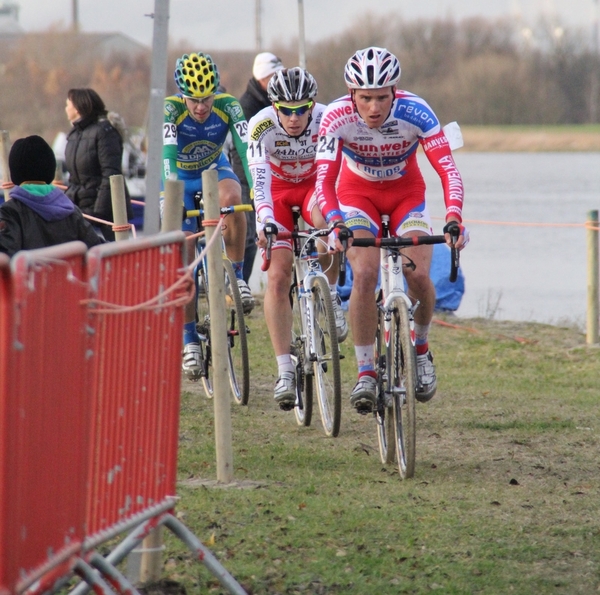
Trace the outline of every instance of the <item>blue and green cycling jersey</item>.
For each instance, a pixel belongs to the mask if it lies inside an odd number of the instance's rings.
[[[228,132],[231,132],[234,145],[241,159],[248,182],[251,186],[252,181],[248,169],[246,151],[247,124],[240,104],[234,97],[226,93],[216,93],[211,112],[207,120],[201,123],[193,119],[188,110],[183,96],[179,94],[166,98],[164,106],[163,149],[163,159],[162,176],[163,180],[171,178],[173,173],[178,179],[189,180],[201,178],[202,172],[211,167],[216,167],[224,158],[222,151]]]

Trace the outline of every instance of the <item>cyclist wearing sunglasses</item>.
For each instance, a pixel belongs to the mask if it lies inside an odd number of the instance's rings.
[[[202,172],[207,169],[217,169],[220,207],[241,204],[241,188],[239,180],[222,150],[229,131],[231,133],[235,147],[242,161],[249,184],[251,180],[246,161],[246,148],[247,124],[239,102],[231,95],[218,92],[219,82],[219,73],[216,65],[208,54],[199,52],[184,55],[177,60],[174,77],[180,93],[165,99],[163,143],[163,179],[175,178],[185,181],[184,204],[186,210],[196,209],[195,196],[202,188]],[[227,254],[233,263],[245,312],[250,312],[255,303],[246,282],[242,279],[246,234],[246,220],[244,212],[229,214],[227,226],[223,233]],[[185,308],[183,371],[189,379],[196,380],[200,377],[201,368],[199,339],[196,329],[194,300]],[[181,226],[189,236],[199,230],[197,218],[186,218]],[[188,262],[193,261],[195,247],[192,242],[188,242]]]
[[[468,234],[462,224],[463,183],[450,150],[448,141],[434,112],[422,98],[396,87],[402,73],[398,59],[384,48],[370,47],[356,52],[347,62],[344,75],[349,94],[331,103],[323,114],[319,135],[317,196],[323,213],[343,211],[346,223],[356,238],[381,235],[381,215],[389,215],[393,235],[432,235],[431,222],[425,199],[425,184],[415,155],[420,144],[441,179],[446,209],[446,223],[457,221],[462,232],[456,246],[459,250],[467,244]],[[374,297],[378,279],[379,251],[375,249],[350,249],[347,254],[353,270],[353,283],[349,309],[358,366],[358,381],[351,394],[351,403],[361,414],[371,411],[376,401],[374,346],[377,322],[377,309]],[[426,402],[434,396],[437,385],[436,373],[428,343],[428,334],[435,303],[435,289],[429,275],[432,253],[432,246],[414,246],[404,253],[417,266],[404,269],[410,296],[417,305],[415,320],[418,378],[417,399]],[[446,234],[447,242],[451,243],[450,235]]]
[[[316,176],[315,159],[319,125],[325,105],[315,102],[317,84],[312,75],[302,68],[296,67],[275,72],[268,85],[267,91],[272,104],[259,112],[249,121],[248,162],[253,182],[259,248],[265,249],[267,241],[265,232],[275,235],[278,230],[289,231],[293,229],[292,206],[300,207],[303,218],[310,227],[325,228],[326,224],[318,208],[314,191]],[[290,353],[292,318],[289,296],[293,258],[291,241],[274,238],[264,303],[265,318],[277,359],[279,376],[275,386],[275,401],[284,409],[289,409],[288,404],[295,401],[295,373]],[[345,340],[348,329],[336,291],[337,267],[331,265],[331,256],[325,255],[327,262],[324,267],[329,280],[334,305],[339,340]]]

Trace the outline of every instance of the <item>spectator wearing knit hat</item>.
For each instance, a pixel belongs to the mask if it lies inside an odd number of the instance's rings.
[[[247,121],[262,109],[270,105],[266,90],[268,83],[275,72],[282,70],[284,66],[280,58],[269,52],[264,52],[256,55],[253,65],[252,73],[252,77],[249,81],[245,92],[240,96],[240,103]]]
[[[0,206],[0,251],[10,256],[21,250],[41,248],[80,239],[89,247],[103,243],[90,224],[83,216],[81,212],[60,189],[52,185],[56,168],[56,160],[52,149],[44,139],[35,135],[16,140],[10,151],[8,160],[11,179],[15,186],[10,192],[10,199]]]
[[[263,52],[256,55],[253,65],[252,76],[244,93],[240,97],[239,101],[247,121],[261,110],[271,104],[266,91],[268,83],[273,75],[284,68],[282,61],[275,54],[268,52]],[[243,275],[246,282],[248,282],[252,269],[257,249],[255,241],[256,230],[255,213],[247,213],[247,239],[244,257],[244,266]],[[250,190],[245,178],[241,161],[235,151],[229,151],[227,155],[235,172],[240,179],[242,186],[242,201],[246,204],[250,204]]]

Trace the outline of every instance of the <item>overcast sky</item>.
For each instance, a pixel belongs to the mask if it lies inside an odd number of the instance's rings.
[[[585,33],[591,35],[592,24],[597,18],[599,0],[335,0],[303,0],[306,38],[310,42],[337,34],[367,12],[383,15],[394,12],[406,20],[449,16],[459,19],[471,16],[497,17],[506,16],[523,19],[526,24],[533,24],[543,15],[560,21],[563,25],[582,28]],[[256,41],[255,14],[256,0],[170,0],[169,9],[170,16],[169,33],[171,41],[187,40],[196,50],[213,49],[254,49]],[[154,10],[155,0],[78,0],[81,31],[107,32],[120,31],[149,46],[152,40],[153,22],[149,16]],[[298,35],[298,0],[260,0],[262,7],[262,35],[264,49],[276,41],[287,42]],[[70,26],[72,19],[72,0],[10,0],[20,5],[20,24],[26,32],[45,30],[51,25]]]

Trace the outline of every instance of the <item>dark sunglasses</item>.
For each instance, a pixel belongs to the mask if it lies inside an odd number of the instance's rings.
[[[307,112],[313,105],[313,101],[310,101],[301,105],[291,107],[282,105],[278,103],[274,103],[275,108],[284,115],[289,117],[293,115],[301,116]]]

